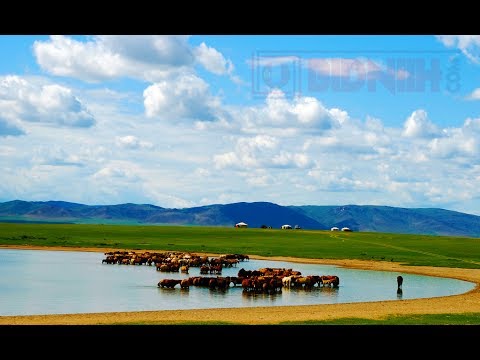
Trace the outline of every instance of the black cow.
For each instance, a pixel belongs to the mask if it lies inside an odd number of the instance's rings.
[[[401,276],[397,276],[397,288],[398,290],[402,289],[403,279],[403,277]]]

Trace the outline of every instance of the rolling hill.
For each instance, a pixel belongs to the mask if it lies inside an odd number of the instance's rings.
[[[284,224],[299,225],[304,229],[319,230],[327,230],[334,226],[341,228],[348,227],[354,231],[461,236],[480,237],[480,216],[436,208],[406,208],[364,205],[322,206],[309,205],[301,206],[283,206],[267,202],[244,202],[177,209],[164,208],[148,204],[88,205],[59,201],[29,201],[15,200],[0,204],[0,222],[33,222],[143,224],[159,225],[164,224],[208,226],[231,226],[240,221],[246,222],[251,227],[257,228],[263,225],[279,228]]]

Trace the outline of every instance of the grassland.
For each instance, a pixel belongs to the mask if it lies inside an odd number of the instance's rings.
[[[128,249],[140,250],[183,251],[222,254],[229,253],[238,253],[268,257],[272,256],[291,257],[310,259],[348,259],[388,261],[410,265],[480,269],[480,239],[476,238],[358,232],[336,232],[324,231],[267,229],[179,226],[144,226],[93,224],[30,224],[0,223],[0,245],[25,246]]]

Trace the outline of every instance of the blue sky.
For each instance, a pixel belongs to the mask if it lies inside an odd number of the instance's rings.
[[[221,203],[267,201],[283,205],[381,205],[405,207],[438,207],[480,215],[480,162],[480,36],[283,35],[101,36],[0,36],[0,135],[0,201],[19,199],[33,201],[60,200],[89,204],[148,203],[164,207],[179,208]]]

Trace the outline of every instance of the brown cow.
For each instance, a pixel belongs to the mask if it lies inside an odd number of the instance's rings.
[[[329,286],[338,287],[339,285],[339,277],[335,275],[322,275],[321,277],[321,281],[323,286]]]
[[[233,284],[234,288],[235,287],[238,285],[242,285],[242,282],[244,278],[243,277],[235,276],[230,276],[230,280]]]
[[[173,289],[176,285],[181,283],[182,280],[178,279],[163,279],[158,283],[158,287],[164,288],[164,287]]]
[[[186,278],[188,279],[182,279],[180,283],[180,288],[183,289],[189,289],[190,284],[191,286],[191,282],[190,278]]]
[[[248,292],[253,291],[253,280],[250,278],[244,278],[242,281],[242,287],[244,292]]]

